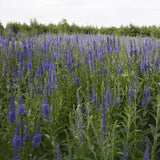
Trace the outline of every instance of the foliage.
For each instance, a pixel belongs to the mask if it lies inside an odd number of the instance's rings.
[[[77,34],[75,33],[94,34],[102,34],[106,35],[110,34],[111,35],[113,34],[117,36],[126,36],[133,37],[140,36],[141,34],[142,37],[153,36],[153,34],[156,38],[160,38],[160,26],[158,26],[158,27],[154,25],[152,26],[143,26],[139,27],[132,24],[129,24],[129,26],[123,26],[123,25],[119,27],[104,27],[98,28],[94,26],[79,26],[73,23],[70,26],[66,19],[62,19],[57,25],[52,23],[48,25],[46,25],[39,23],[38,22],[36,19],[31,19],[29,25],[25,24],[15,23],[17,22],[11,22],[7,23],[6,27],[2,27],[4,26],[0,23],[0,31],[3,31],[3,35],[8,35],[8,29],[11,28],[14,36],[16,36],[20,30],[21,32],[21,34],[25,36],[29,34],[33,36],[35,35],[33,34],[41,34],[50,32],[54,34],[60,33]]]
[[[80,34],[76,33],[76,29],[83,29],[73,24],[75,34],[63,34],[63,32],[71,32],[68,24],[64,19],[59,25],[61,33],[57,34],[52,34],[52,32],[59,32],[54,24],[48,25],[49,33],[40,35],[40,31],[44,31],[45,25],[39,25],[35,19],[28,28],[26,24],[22,25],[31,34],[24,37],[23,32],[14,31],[18,32],[15,38],[12,26],[8,25],[8,31],[6,37],[0,36],[0,143],[0,159],[5,160],[15,159],[28,160],[46,160],[55,159],[59,160],[63,159],[102,160],[127,159],[131,160],[150,159],[160,159],[160,147],[159,138],[160,124],[159,120],[160,114],[160,40],[153,37],[118,37],[114,35],[95,35],[94,28],[83,28],[86,34]],[[125,33],[122,26],[119,35],[131,33],[135,36],[134,32],[139,33],[135,26],[130,26]],[[103,28],[106,34],[118,32],[114,27],[108,30]],[[89,31],[94,34],[88,34]]]

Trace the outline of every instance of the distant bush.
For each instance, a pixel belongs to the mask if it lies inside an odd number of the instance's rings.
[[[26,23],[21,24],[16,22],[11,22],[7,23],[6,27],[3,27],[2,23],[0,23],[0,33],[7,36],[9,28],[11,28],[12,32],[12,33],[14,36],[18,34],[19,30],[23,36],[24,35],[30,34],[33,35],[36,33],[36,34],[40,34],[50,32],[55,34],[60,33],[64,33],[73,34],[77,33],[92,34],[106,34],[104,35],[113,34],[119,36],[126,36],[135,37],[140,35],[143,37],[149,36],[147,37],[149,37],[154,35],[156,38],[160,38],[160,26],[158,26],[158,27],[154,25],[149,27],[145,26],[139,27],[132,24],[129,24],[129,26],[123,26],[123,25],[118,28],[116,27],[103,27],[99,28],[92,26],[79,26],[73,23],[70,26],[66,19],[62,19],[57,25],[55,24],[43,25],[45,24],[38,23],[36,19],[31,19],[29,25],[25,24]]]

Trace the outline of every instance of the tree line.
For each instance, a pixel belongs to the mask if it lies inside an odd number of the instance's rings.
[[[11,29],[12,33],[12,35],[16,36],[20,30],[21,35],[26,36],[24,35],[28,35],[28,34],[32,36],[36,34],[41,34],[50,32],[55,34],[60,33],[64,33],[73,34],[77,33],[92,34],[103,34],[108,35],[108,34],[112,35],[113,34],[117,36],[132,36],[132,37],[136,36],[140,36],[144,37],[148,36],[149,37],[154,35],[156,38],[160,38],[160,26],[158,26],[158,27],[154,25],[152,26],[141,26],[141,27],[133,25],[134,24],[129,24],[129,26],[123,26],[123,25],[119,27],[103,27],[99,28],[94,26],[79,26],[73,23],[74,24],[70,25],[69,24],[66,19],[62,19],[57,25],[55,24],[50,23],[49,25],[45,25],[40,23],[38,23],[36,19],[31,19],[29,25],[25,23],[21,24],[22,23],[12,22],[7,23],[6,27],[3,26],[1,22],[0,23],[0,32],[1,36],[7,36],[8,34],[8,30]]]

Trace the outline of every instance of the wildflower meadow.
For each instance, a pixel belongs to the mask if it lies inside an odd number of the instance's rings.
[[[48,33],[40,35],[28,36],[22,36],[20,32],[15,36],[12,35],[12,31],[10,28],[7,36],[0,36],[0,159],[3,160],[106,160],[160,160],[160,39],[153,37],[120,37],[112,35],[93,34],[56,34]]]

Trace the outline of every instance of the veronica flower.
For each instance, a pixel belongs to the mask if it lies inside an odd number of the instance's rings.
[[[90,69],[91,71],[93,64],[93,60],[91,60],[89,59],[88,61]]]
[[[20,38],[20,30],[18,33],[18,38]]]
[[[37,73],[37,77],[38,77],[40,81],[41,79],[41,66],[39,65]]]
[[[147,105],[150,104],[151,100],[151,98],[152,97],[148,96],[147,101]]]
[[[96,89],[94,88],[93,98],[93,102],[96,103],[97,103],[97,98]]]
[[[119,76],[122,76],[123,68],[121,66],[119,69]]]
[[[75,62],[73,55],[72,58],[71,62],[74,63],[74,60]]]
[[[148,85],[147,86],[145,94],[147,98],[150,94],[150,89]]]
[[[40,128],[40,121],[38,121],[37,130],[35,136],[34,136],[32,145],[37,148],[40,144],[41,143],[41,139]]]
[[[16,132],[13,138],[13,143],[12,141],[13,146],[17,148],[17,149],[22,147],[22,142],[20,134],[20,127],[18,121],[17,123]]]
[[[130,56],[131,57],[132,57],[133,51],[131,47],[129,52]]]
[[[9,28],[8,32],[8,36],[11,36],[12,32],[11,28]]]
[[[42,105],[43,109],[43,115],[45,119],[49,118],[50,120],[50,111],[49,104],[45,104],[45,103]]]
[[[70,58],[68,58],[67,61],[67,66],[70,70],[71,69],[71,65]]]
[[[24,144],[27,140],[28,142],[30,137],[29,132],[27,128],[27,133],[24,135],[23,140]]]
[[[43,66],[43,68],[46,72],[48,69],[48,65],[44,60],[42,64]]]
[[[32,61],[30,59],[28,62],[28,70],[31,71],[32,71]]]
[[[103,138],[104,142],[106,140],[107,132],[107,109],[105,104],[103,100],[102,101],[102,109],[101,110],[102,114],[101,112],[102,116],[102,126]]]
[[[145,107],[146,103],[146,100],[143,100],[142,102],[142,106]]]
[[[140,48],[139,53],[141,56],[142,52],[141,47]]]
[[[42,106],[43,112],[43,114],[44,118],[48,120],[49,119],[50,121],[50,109],[47,98],[46,89],[44,89],[44,94],[43,95],[44,101]]]
[[[145,61],[141,66],[141,69],[144,73],[147,69],[147,65]]]
[[[79,79],[77,75],[76,74],[75,80],[75,84],[78,85],[79,85]]]
[[[132,96],[132,92],[130,87],[129,90],[129,99],[133,99],[131,98]]]
[[[103,69],[103,73],[106,74],[107,74],[107,68],[105,66]]]
[[[109,95],[109,92],[110,91],[106,90],[106,104],[108,108],[109,104],[109,97],[110,99]]]
[[[11,125],[16,123],[16,113],[15,100],[13,93],[13,91],[11,88],[11,92],[10,103],[10,107],[9,116],[9,120],[11,124]]]
[[[14,155],[13,160],[20,160],[18,155],[18,151],[17,147],[14,147]]]
[[[144,160],[150,160],[150,150],[149,141],[147,137],[147,140],[145,152],[143,159]]]
[[[61,57],[61,53],[59,51],[58,55],[59,59]]]
[[[103,56],[102,52],[99,52],[99,58],[98,56],[99,61],[103,61]]]
[[[74,71],[75,67],[74,69],[74,65],[73,64],[72,71]]]
[[[78,60],[77,67],[78,69],[80,66],[79,62]]]
[[[26,111],[25,104],[21,104],[21,106],[19,103],[18,108],[18,112],[16,113],[20,115],[23,116],[29,112]]]
[[[122,160],[127,160],[127,151],[126,144],[124,142],[124,146],[123,153]]]
[[[115,101],[115,107],[119,106],[118,105],[118,102],[120,102],[120,98],[117,98]]]
[[[57,158],[57,160],[62,160],[62,155],[58,146],[56,145]]]
[[[53,77],[54,85],[56,85],[57,75],[56,69],[54,69],[53,71],[53,75],[54,79]]]

